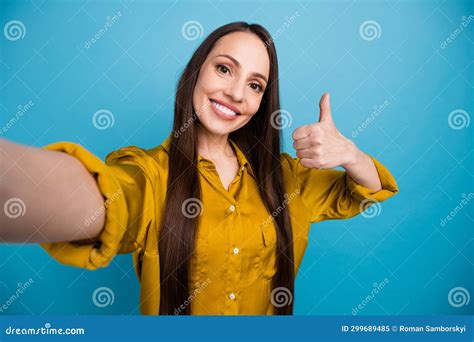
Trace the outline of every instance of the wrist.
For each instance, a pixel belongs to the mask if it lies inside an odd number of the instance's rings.
[[[347,140],[347,145],[348,155],[347,160],[344,164],[340,165],[346,170],[352,168],[363,160],[365,155],[364,154],[355,144],[352,140],[346,138]]]

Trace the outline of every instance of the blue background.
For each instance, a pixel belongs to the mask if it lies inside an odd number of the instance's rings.
[[[443,49],[442,44],[473,11],[473,2],[449,1],[346,1],[332,2],[300,1],[163,1],[158,3],[149,1],[31,1],[0,1],[1,29],[12,20],[19,20],[25,25],[25,37],[10,41],[4,32],[0,37],[0,125],[5,126],[21,106],[31,101],[35,104],[3,135],[10,140],[36,146],[64,140],[80,143],[101,158],[113,150],[130,145],[149,148],[160,144],[172,128],[174,92],[179,74],[195,49],[210,32],[221,25],[238,20],[260,23],[274,34],[279,58],[282,107],[292,113],[292,125],[284,130],[284,150],[293,155],[291,133],[296,127],[317,121],[317,104],[323,92],[330,91],[333,116],[340,131],[348,137],[371,115],[374,106],[390,103],[354,140],[361,149],[379,159],[394,174],[401,192],[383,204],[375,218],[358,217],[341,221],[327,221],[312,226],[308,248],[297,280],[295,304],[295,315],[349,315],[373,290],[373,284],[389,279],[384,288],[359,310],[359,315],[470,314],[474,312],[472,301],[460,307],[449,305],[448,292],[455,287],[461,287],[474,296],[473,202],[469,202],[443,227],[440,223],[473,189],[473,157],[472,124],[454,130],[448,122],[449,113],[462,109],[467,120],[473,112],[473,21]],[[139,286],[132,265],[131,255],[119,255],[108,268],[93,272],[59,265],[37,245],[10,245],[0,247],[0,306],[15,292],[18,284],[31,278],[35,281],[3,314],[139,314],[138,298]],[[91,299],[94,289],[103,286],[113,289],[115,299],[113,305],[97,308]],[[101,131],[93,126],[92,116],[100,109],[111,110],[115,125]],[[202,24],[203,35],[194,40],[183,39],[182,26],[192,19]],[[380,36],[372,40],[364,39],[358,28],[368,19],[378,22]],[[123,15],[88,50],[85,45],[118,10]]]

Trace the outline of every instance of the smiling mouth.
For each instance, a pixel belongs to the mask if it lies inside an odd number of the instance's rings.
[[[232,117],[234,116],[241,115],[240,113],[236,112],[225,106],[219,103],[218,103],[212,99],[210,99],[211,104],[220,112],[225,115]]]

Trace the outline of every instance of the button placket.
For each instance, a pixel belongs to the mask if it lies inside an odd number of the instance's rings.
[[[225,313],[233,315],[238,314],[238,309],[239,305],[238,296],[239,290],[238,286],[241,275],[241,255],[239,247],[242,232],[241,217],[238,215],[237,206],[234,201],[229,203],[227,210],[229,223],[229,244],[228,253],[231,255],[228,262],[226,288],[226,298]]]

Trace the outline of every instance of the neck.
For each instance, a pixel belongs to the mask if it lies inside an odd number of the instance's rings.
[[[234,156],[234,152],[231,145],[228,140],[228,134],[222,135],[215,135],[211,133],[203,128],[198,130],[198,154],[207,159],[212,160],[220,160],[228,158]]]

